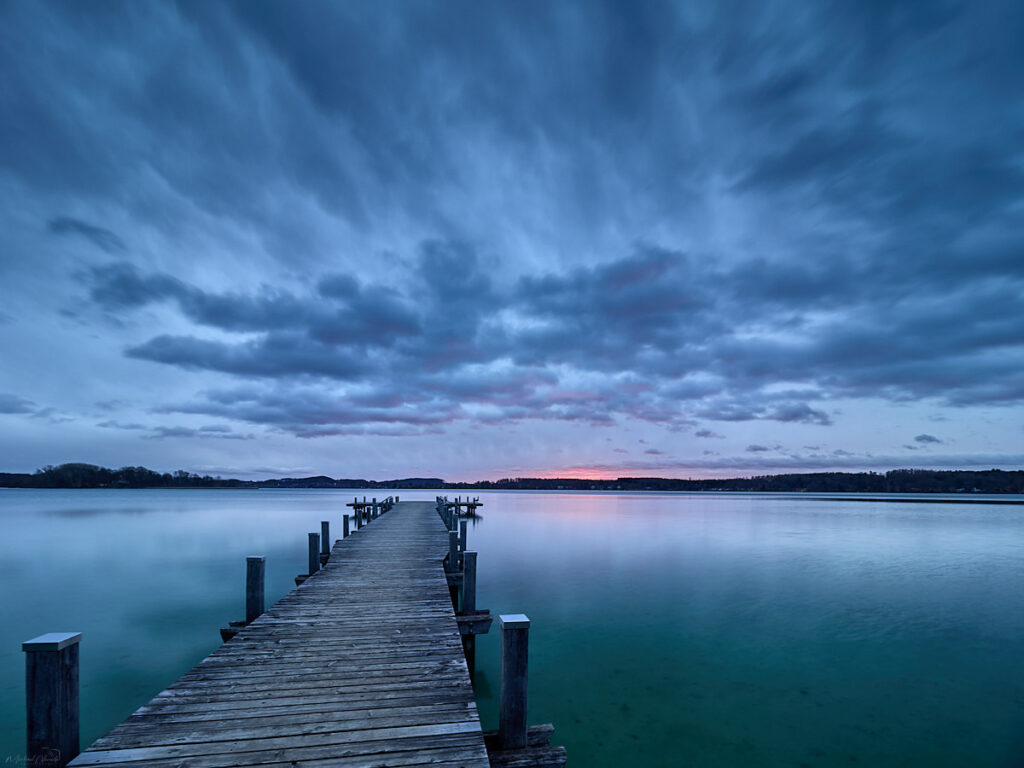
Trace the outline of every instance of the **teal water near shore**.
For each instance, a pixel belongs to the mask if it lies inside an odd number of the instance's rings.
[[[582,766],[1021,766],[1024,757],[1024,507],[950,503],[846,502],[830,498],[725,495],[524,493],[481,493],[483,519],[470,527],[470,548],[479,551],[479,605],[496,613],[526,612],[531,618],[530,720],[556,724],[555,742],[568,747],[571,764]],[[268,602],[283,596],[305,564],[306,534],[328,518],[339,535],[344,503],[363,491],[23,490],[0,490],[0,761],[15,762],[24,751],[22,640],[47,631],[82,630],[82,743],[93,741],[219,645],[218,626],[243,615],[244,555],[266,554]],[[496,723],[498,632],[479,640],[476,688],[485,727]],[[435,492],[399,492],[403,499],[432,499]]]

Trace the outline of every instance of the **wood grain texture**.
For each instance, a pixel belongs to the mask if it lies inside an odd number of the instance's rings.
[[[442,562],[449,550],[449,535],[432,502],[399,502],[334,544],[328,563],[186,674],[94,744],[71,764],[77,766],[179,766],[183,768],[226,768],[230,766],[330,765],[357,768],[430,765],[487,768],[489,762]]]

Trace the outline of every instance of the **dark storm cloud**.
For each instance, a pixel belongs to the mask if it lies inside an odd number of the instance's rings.
[[[38,412],[38,406],[33,402],[19,396],[8,393],[0,393],[0,414],[30,414]]]
[[[86,239],[94,245],[109,254],[125,250],[125,245],[119,236],[110,230],[69,217],[61,216],[49,220],[47,227],[50,232],[60,235],[76,235]]]
[[[1018,106],[1024,59],[1017,37],[1022,11],[1013,3],[761,3],[748,6],[602,3],[408,3],[386,9],[370,3],[182,2],[104,4],[8,4],[0,13],[1,112],[20,119],[0,121],[0,169],[35,196],[48,233],[88,241],[113,259],[143,240],[113,221],[127,221],[179,243],[196,228],[246,233],[217,246],[243,262],[250,247],[286,264],[290,287],[259,276],[228,291],[141,258],[80,267],[98,317],[118,319],[137,334],[123,345],[129,358],[232,380],[162,408],[260,424],[303,436],[430,429],[462,419],[489,424],[534,418],[606,425],[634,419],[689,430],[698,420],[832,426],[839,398],[873,398],[951,406],[1014,405],[1024,401],[1023,121]],[[376,246],[354,253],[316,240],[320,216],[367,244],[396,229],[401,269],[378,270]],[[145,331],[141,311],[160,305],[178,317],[177,327]],[[79,213],[111,209],[122,218]]]
[[[1019,301],[1000,288],[984,286],[978,295],[908,298],[899,317],[888,304],[873,306],[864,319],[808,323],[780,319],[773,298],[758,305],[750,299],[750,282],[676,252],[639,246],[633,254],[598,267],[577,269],[565,275],[528,276],[501,290],[481,271],[475,252],[463,243],[424,242],[404,290],[367,287],[351,275],[331,274],[319,278],[306,295],[266,288],[256,293],[213,294],[164,274],[146,274],[125,263],[98,267],[90,271],[91,297],[105,311],[124,311],[171,300],[188,321],[229,334],[219,341],[190,335],[161,335],[127,349],[128,356],[176,366],[286,382],[299,379],[366,385],[373,390],[348,392],[352,405],[369,404],[366,420],[416,422],[411,407],[438,407],[458,418],[477,418],[486,423],[534,417],[607,423],[620,416],[683,427],[692,417],[733,422],[761,420],[831,426],[829,412],[810,403],[838,396],[938,397],[955,404],[969,400],[1010,401],[1021,377],[1008,359],[991,353],[1016,344],[1016,317],[1003,317],[1000,310]],[[964,330],[942,313],[959,300],[969,303],[973,326]],[[745,305],[744,322],[724,323],[734,305]],[[456,406],[478,402],[492,408],[474,415]],[[767,388],[782,376],[794,384],[790,389]],[[931,343],[937,332],[950,342],[943,348]]]
[[[922,444],[941,444],[943,441],[936,437],[932,435],[928,434],[919,434],[914,438],[915,442]]]
[[[701,429],[694,432],[694,436],[701,438],[717,438],[721,439],[723,436],[709,429]]]
[[[161,427],[154,428],[150,434],[145,437],[149,439],[185,438],[192,439],[254,440],[254,435],[234,433],[228,428],[220,428],[202,427],[198,428],[178,427]]]
[[[96,426],[108,429],[115,429],[131,431],[138,431],[148,429],[145,425],[135,422],[120,422],[116,420],[106,420],[98,423]]]

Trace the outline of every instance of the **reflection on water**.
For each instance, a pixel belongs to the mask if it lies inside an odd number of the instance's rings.
[[[92,517],[117,514],[128,515],[137,515],[162,511],[157,507],[132,507],[114,508],[98,507],[82,508],[70,507],[41,510],[38,514],[48,516],[76,518],[77,517]]]
[[[470,547],[479,551],[479,605],[496,613],[525,612],[531,616],[530,720],[556,723],[556,743],[566,744],[575,766],[718,766],[1011,766],[1024,764],[1024,685],[1019,664],[1024,644],[1024,508],[871,502],[851,504],[831,499],[652,494],[481,493],[486,519],[470,525]],[[305,565],[306,534],[330,518],[337,532],[351,491],[0,491],[0,571],[4,585],[0,642],[0,756],[23,752],[23,662],[19,642],[47,631],[82,630],[83,741],[90,742],[219,645],[218,626],[242,614],[245,555],[266,554],[268,601],[284,595]],[[478,641],[477,695],[486,727],[496,724],[498,638],[496,629]],[[434,494],[401,492],[402,499],[432,498]]]

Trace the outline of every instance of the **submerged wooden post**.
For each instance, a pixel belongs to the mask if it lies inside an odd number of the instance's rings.
[[[350,533],[350,523],[348,514],[343,514],[343,538],[347,538]]]
[[[312,532],[308,534],[308,575],[311,576],[318,571],[320,567],[319,556],[319,534]]]
[[[246,624],[250,623],[260,616],[265,610],[265,556],[248,556],[246,560],[246,603],[245,620]]]
[[[466,550],[467,542],[467,520],[463,519],[459,521],[459,568],[462,569],[464,561],[464,554]]]
[[[501,667],[498,741],[501,749],[521,749],[527,747],[527,684],[528,662],[528,637],[530,621],[525,614],[499,615],[501,630]]]
[[[79,754],[79,644],[82,634],[72,632],[45,634],[22,643],[26,661],[27,765],[64,766]]]
[[[329,521],[321,521],[321,554],[325,555],[329,555],[331,550],[330,544]]]

